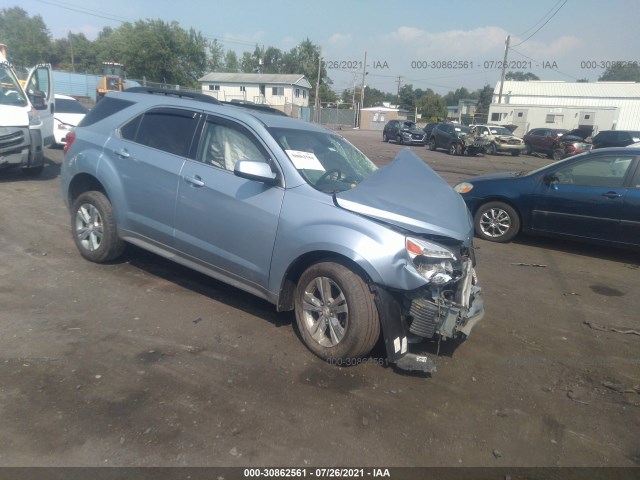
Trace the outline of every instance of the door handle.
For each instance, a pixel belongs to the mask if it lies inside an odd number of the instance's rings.
[[[195,177],[189,177],[185,176],[184,179],[189,183],[196,187],[201,187],[205,186],[205,182],[203,181],[202,180],[200,176],[196,175]]]
[[[125,148],[121,148],[117,153],[117,155],[123,158],[128,158],[130,157],[130,153]]]
[[[622,195],[612,191],[604,193],[601,195],[610,199],[618,198],[622,197]]]

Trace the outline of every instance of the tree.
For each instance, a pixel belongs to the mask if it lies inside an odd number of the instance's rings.
[[[598,80],[601,81],[627,81],[640,82],[640,65],[634,64],[628,64],[620,62],[616,62],[610,67],[605,70]]]
[[[11,62],[19,66],[28,67],[43,62],[48,61],[51,50],[51,39],[49,31],[40,15],[29,17],[24,9],[17,7],[0,10],[0,42],[6,44],[9,50],[9,58]]]
[[[489,108],[492,102],[493,96],[494,88],[487,84],[483,88],[476,91],[478,102],[476,109],[477,114],[488,114]]]
[[[530,72],[524,72],[518,71],[514,72],[510,71],[505,74],[505,80],[521,81],[540,80],[538,76]]]
[[[129,77],[139,79],[145,77],[152,80],[181,85],[196,86],[198,79],[205,73],[207,65],[207,41],[199,31],[182,29],[177,22],[167,23],[161,20],[147,20],[123,24],[111,34],[99,40],[100,44],[98,56],[100,61],[115,61],[125,64]]]
[[[230,73],[237,73],[240,69],[240,63],[238,60],[236,52],[231,50],[228,50],[225,56],[225,62],[224,71]]]
[[[414,110],[416,101],[416,97],[415,93],[411,84],[407,84],[402,86],[399,91],[398,102],[401,109],[412,111]]]
[[[207,65],[207,70],[210,72],[219,72],[223,71],[225,66],[224,57],[224,49],[218,40],[214,39],[213,41],[209,43],[209,55]]]
[[[430,123],[440,120],[446,117],[447,113],[445,100],[441,95],[431,92],[422,96],[418,102],[418,110],[420,113],[421,117]]]
[[[96,51],[96,43],[87,39],[83,33],[77,34],[70,33],[66,38],[53,40],[49,60],[57,69],[96,73],[100,72]]]

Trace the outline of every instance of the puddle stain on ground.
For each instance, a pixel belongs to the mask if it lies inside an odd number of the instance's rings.
[[[616,289],[607,286],[601,285],[591,285],[590,288],[594,293],[610,297],[618,297],[626,295],[624,293]]]

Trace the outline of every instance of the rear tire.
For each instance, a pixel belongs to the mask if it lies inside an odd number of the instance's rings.
[[[44,167],[44,165],[39,165],[41,166],[24,168],[22,170],[22,174],[29,177],[39,176],[43,171]]]
[[[357,358],[368,354],[376,343],[380,335],[380,322],[373,295],[362,278],[344,265],[332,262],[322,262],[310,266],[301,276],[296,287],[295,302],[295,310],[297,326],[305,344],[313,353],[325,360],[345,360]]]
[[[80,253],[85,259],[97,263],[103,263],[116,259],[123,253],[125,246],[124,241],[118,237],[115,217],[111,203],[103,193],[98,191],[89,191],[80,195],[73,203],[71,211],[71,218],[73,239]]]

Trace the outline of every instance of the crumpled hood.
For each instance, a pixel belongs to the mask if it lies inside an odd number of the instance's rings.
[[[494,135],[496,138],[505,141],[509,141],[514,139],[518,141],[518,143],[522,143],[522,139],[521,138],[514,135]]]
[[[402,128],[401,130],[404,132],[408,132],[412,134],[416,134],[423,135],[426,133],[422,130],[417,128]]]
[[[3,105],[3,108],[0,108],[0,125],[20,127],[28,127],[29,123],[28,112],[27,107],[15,106]]]
[[[337,205],[345,209],[389,223],[418,234],[426,234],[443,236],[464,242],[470,241],[473,230],[473,224],[468,210],[461,196],[450,187],[444,180],[409,149],[401,151],[391,163],[375,172],[352,189],[334,194]]]

